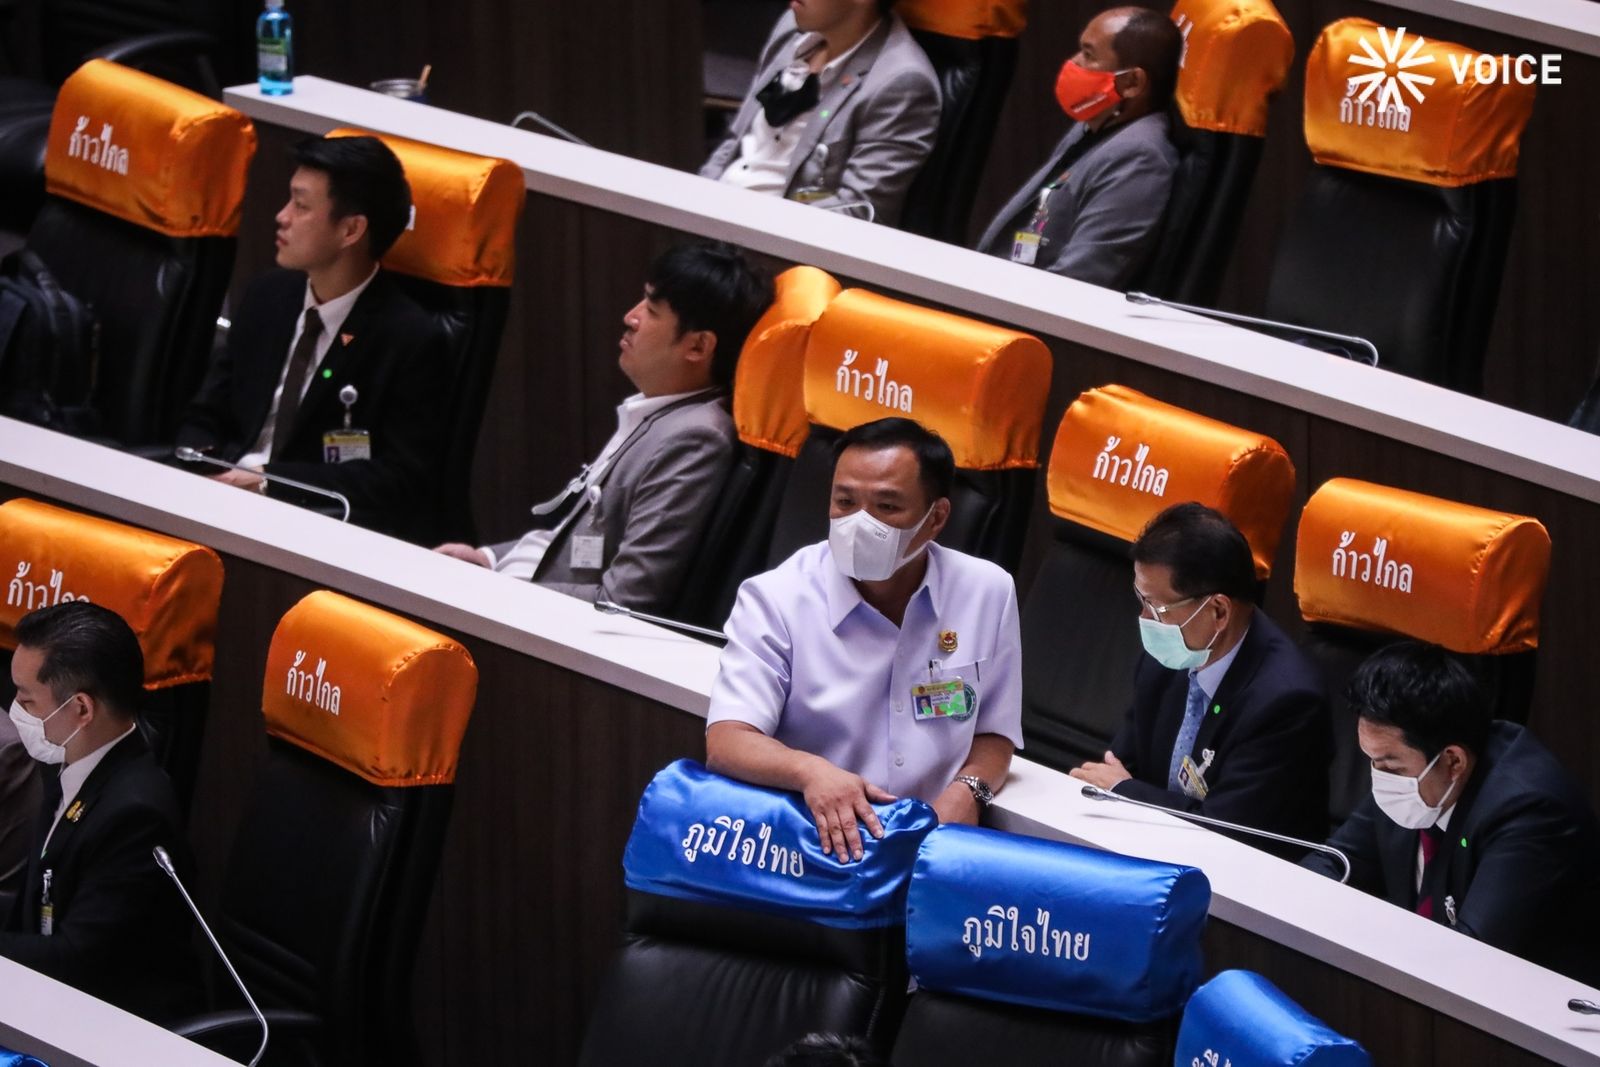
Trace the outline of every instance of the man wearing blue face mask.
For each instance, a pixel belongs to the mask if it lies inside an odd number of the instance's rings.
[[[1134,587],[1141,638],[1146,654],[1138,664],[1132,708],[1103,762],[1089,762],[1071,772],[1072,776],[1132,798],[1303,839],[1319,840],[1325,835],[1330,751],[1329,717],[1319,673],[1280,629],[1255,606],[1257,581],[1249,542],[1225,516],[1196,502],[1171,506],[1152,519],[1133,546]]]
[[[944,440],[909,419],[886,418],[847,431],[836,446],[828,541],[803,548],[777,568],[744,582],[726,628],[729,639],[711,695],[707,734],[707,766],[732,778],[803,793],[824,847],[842,862],[863,856],[860,827],[877,837],[882,830],[869,804],[911,795],[932,804],[941,821],[973,823],[1004,781],[1014,749],[1021,746],[1020,638],[1014,583],[1001,567],[933,543],[949,517],[954,461]]]
[[[1407,641],[1378,651],[1362,665],[1351,680],[1347,697],[1358,716],[1358,741],[1372,765],[1372,791],[1328,842],[1350,857],[1350,884],[1480,940],[1591,985],[1600,984],[1600,830],[1581,789],[1557,760],[1523,726],[1492,720],[1488,702],[1467,669],[1442,648]],[[1340,873],[1331,859],[1316,853],[1303,864],[1335,878]]]
[[[143,681],[143,658],[136,636],[119,616],[103,607],[79,600],[30,612],[17,623],[12,675],[17,694],[8,713],[28,753],[42,765],[44,803],[38,812],[24,883],[0,932],[0,955],[146,1018],[164,1022],[199,1007],[199,973],[189,949],[192,926],[184,905],[151,854],[156,845],[168,849],[182,874],[192,867],[170,781],[155,763],[134,723]]]

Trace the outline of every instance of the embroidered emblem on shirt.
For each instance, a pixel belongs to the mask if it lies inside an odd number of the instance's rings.
[[[956,631],[952,630],[942,630],[939,634],[939,647],[941,651],[946,654],[954,653],[958,647],[958,637]]]

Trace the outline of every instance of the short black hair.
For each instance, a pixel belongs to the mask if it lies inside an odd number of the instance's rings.
[[[955,468],[953,454],[949,446],[939,434],[910,419],[899,417],[887,417],[859,425],[843,433],[834,444],[835,466],[846,449],[857,447],[878,451],[899,447],[909,448],[918,460],[920,481],[931,502],[951,495]]]
[[[377,138],[368,136],[310,138],[300,141],[292,150],[296,165],[320,172],[327,176],[334,219],[359,215],[367,217],[368,253],[375,261],[387,253],[409,223],[411,215],[411,192],[402,165],[391,149]]]
[[[710,331],[717,339],[710,369],[713,383],[726,386],[732,382],[739,355],[753,326],[774,300],[773,283],[768,273],[753,266],[739,249],[722,241],[675,245],[656,259],[650,268],[645,282],[653,299],[664,300],[678,318],[679,336],[688,331]]]
[[[138,712],[142,697],[144,677],[144,657],[135,633],[116,612],[88,601],[71,601],[35,610],[22,617],[15,626],[16,645],[42,652],[39,682],[49,687],[58,703],[81,691],[90,695],[122,717],[130,718]]]
[[[1129,9],[1128,18],[1112,38],[1112,46],[1121,68],[1141,68],[1149,80],[1151,105],[1156,111],[1166,107],[1175,93],[1184,41],[1182,32],[1167,14],[1143,6]]]
[[[766,1060],[763,1067],[887,1067],[887,1063],[867,1041],[857,1036],[832,1033],[812,1033],[795,1041]]]
[[[1225,515],[1196,501],[1173,505],[1160,513],[1148,523],[1130,549],[1133,562],[1149,565],[1163,565],[1171,569],[1173,589],[1186,598],[1222,593],[1237,601],[1255,602],[1259,591],[1251,549],[1245,537]]]
[[[1416,641],[1405,641],[1385,646],[1365,660],[1351,677],[1345,697],[1359,717],[1375,725],[1399,727],[1406,744],[1432,760],[1447,746],[1455,743],[1476,754],[1484,751],[1493,717],[1489,702],[1470,670],[1453,654],[1438,646]]]

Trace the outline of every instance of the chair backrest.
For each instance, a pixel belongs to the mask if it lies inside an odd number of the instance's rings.
[[[1024,1067],[1071,1063],[1166,1066],[1171,1063],[1175,1022],[1202,974],[1201,938],[1211,894],[1207,876],[1196,868],[1127,857],[1075,845],[974,828],[945,825],[927,836],[919,852],[907,901],[907,960],[916,984],[891,1060],[897,1067],[954,1065],[993,1061],[993,1049],[1004,1048],[1004,1062]]]
[[[1298,522],[1294,584],[1302,616],[1312,627],[1304,649],[1324,672],[1330,699],[1334,757],[1330,772],[1330,824],[1339,824],[1370,789],[1369,763],[1356,744],[1356,715],[1343,696],[1351,673],[1370,652],[1400,636],[1434,643],[1461,655],[1485,686],[1497,717],[1525,722],[1532,694],[1540,609],[1548,574],[1551,539],[1539,520],[1351,479],[1337,478],[1324,483],[1309,499]]]
[[[796,266],[775,278],[775,300],[752,330],[738,360],[733,387],[733,417],[740,442],[734,462],[704,530],[672,617],[711,628],[721,627],[730,612],[740,583],[765,567],[774,523],[792,463],[809,434],[803,391],[805,349],[812,326],[841,288],[836,280],[816,267]]]
[[[909,798],[876,807],[886,834],[866,842],[864,859],[843,865],[821,851],[809,811],[800,795],[746,785],[713,774],[685,759],[662,770],[645,791],[623,859],[629,902],[622,949],[596,995],[580,1060],[587,1067],[646,1062],[661,1067],[756,1064],[809,1031],[856,1034],[887,1050],[906,991],[904,943],[905,892],[919,843],[937,822],[927,804]]]
[[[1153,253],[1130,286],[1174,300],[1205,305],[1214,303],[1242,220],[1267,131],[1268,103],[1285,82],[1295,52],[1291,32],[1270,0],[1179,0],[1170,14],[1185,36],[1175,100],[1187,129],[1177,133],[1180,161]]]
[[[234,28],[228,19],[240,13],[238,8],[195,0],[54,0],[40,6],[41,65],[46,78],[58,85],[92,53],[131,38],[180,30],[207,32],[219,41],[225,39],[227,30]],[[174,70],[156,69],[154,74],[193,74],[192,65],[173,64]]]
[[[953,451],[957,470],[950,519],[939,539],[944,546],[983,557],[1013,571],[1019,558],[1038,461],[1040,428],[1052,370],[1050,351],[1036,337],[944,312],[923,308],[857,289],[844,291],[830,303],[810,332],[806,348],[804,390],[810,433],[796,460],[781,503],[767,561],[771,567],[804,545],[825,539],[834,444],[844,430],[887,416],[911,418],[942,435]]]
[[[400,276],[405,292],[426,311],[446,340],[452,367],[448,394],[440,399],[448,429],[434,507],[438,521],[423,540],[477,542],[468,493],[472,462],[509,306],[509,290],[514,278],[516,232],[526,199],[521,169],[505,159],[478,156],[390,135],[378,135],[400,158],[412,191],[413,221],[382,260],[384,268]],[[339,128],[329,136],[364,135],[364,131]]]
[[[183,409],[200,385],[209,356],[217,315],[230,278],[247,171],[257,143],[253,125],[242,113],[195,93],[106,60],[91,60],[68,78],[55,102],[46,156],[47,201],[27,237],[27,246],[39,255],[64,289],[92,305],[99,321],[99,359],[94,401],[104,435],[129,445],[172,440]]]
[[[1306,62],[1305,137],[1316,164],[1279,244],[1265,306],[1268,318],[1369,338],[1379,350],[1381,367],[1475,394],[1481,387],[1482,361],[1499,289],[1515,205],[1514,179],[1521,135],[1533,107],[1534,86],[1456,80],[1450,61],[1470,63],[1478,53],[1451,43],[1417,38],[1359,19],[1343,19],[1324,28]],[[1401,57],[1417,52],[1402,78],[1414,73],[1434,80],[1413,85],[1373,70],[1391,50]]]
[[[965,244],[967,224],[979,181],[1017,62],[1018,36],[1026,26],[1026,0],[902,0],[894,7],[925,52],[938,77],[942,98],[941,116],[933,148],[909,190],[899,224],[902,229],[949,242]]]
[[[1062,770],[1103,754],[1131,704],[1134,670],[1141,652],[1128,548],[1149,521],[1170,505],[1194,500],[1223,512],[1241,530],[1252,549],[1258,577],[1267,578],[1289,510],[1295,482],[1294,467],[1283,447],[1271,438],[1185,411],[1116,384],[1083,392],[1064,415],[1053,444],[1047,480],[1053,536],[1022,608],[1024,732],[1029,757]]]
[[[0,649],[15,651],[15,624],[32,609],[73,600],[89,600],[120,614],[137,636],[144,656],[146,694],[138,723],[153,753],[172,779],[182,811],[189,811],[209,701],[216,627],[223,577],[221,559],[209,548],[134,527],[19,497],[0,505],[0,575],[7,579],[6,600],[0,611]]]
[[[1304,1010],[1264,977],[1245,970],[1227,970],[1216,975],[1196,991],[1185,1007],[1173,1067],[1188,1067],[1192,1064],[1230,1064],[1234,1067],[1371,1067],[1371,1058],[1356,1041],[1338,1034]]]
[[[317,591],[299,601],[280,621],[268,652],[262,704],[269,740],[269,756],[241,817],[224,879],[218,930],[246,984],[264,1005],[309,1012],[320,1020],[323,1061],[356,1065],[416,1062],[415,1037],[410,1025],[412,966],[444,839],[459,748],[474,702],[478,671],[460,644],[404,619],[327,591]]]

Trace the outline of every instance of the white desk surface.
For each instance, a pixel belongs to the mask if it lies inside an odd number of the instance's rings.
[[[585,603],[271,500],[15,421],[0,419],[0,480],[32,493],[200,543],[538,658],[703,717],[718,655],[715,648],[629,619],[600,615]],[[997,822],[1008,829],[1201,867],[1212,880],[1214,916],[1300,951],[1559,1063],[1600,1065],[1600,1025],[1566,1010],[1570,996],[1600,1000],[1600,993],[1360,893],[1164,814],[1084,799],[1076,780],[1019,758],[997,805]],[[0,997],[0,1017],[13,1026],[34,1026],[36,1008],[13,1008],[9,997]]]
[[[528,190],[736,244],[827,270],[1044,335],[1056,336],[1379,434],[1585,499],[1600,502],[1600,438],[1508,408],[1190,314],[1129,304],[1120,294],[932,240],[735,188],[630,158],[304,75],[291,95],[266,98],[254,85],[228,88],[225,100],[259,121],[319,134],[339,126],[355,126],[511,160],[522,168]],[[1600,31],[1600,5],[1586,0],[1560,0],[1593,12],[1586,21]]]

